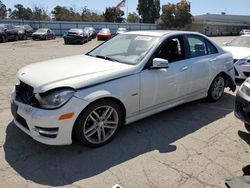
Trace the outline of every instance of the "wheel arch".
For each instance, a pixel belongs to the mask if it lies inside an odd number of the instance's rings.
[[[231,91],[232,89],[233,93],[236,89],[236,86],[234,82],[231,77],[231,76],[224,72],[222,72],[220,73],[216,76],[221,75],[224,77],[225,81],[225,87],[229,87]]]
[[[99,98],[95,100],[94,100],[87,105],[79,114],[74,123],[71,135],[72,140],[73,139],[75,132],[75,128],[78,121],[81,115],[84,111],[86,109],[91,105],[97,102],[103,101],[106,100],[111,100],[115,102],[120,108],[122,112],[123,116],[123,123],[125,123],[126,115],[126,110],[125,106],[122,101],[114,97],[108,96],[106,97]]]
[[[235,86],[234,82],[230,76],[230,74],[229,76],[226,72],[222,71],[223,72],[218,73],[211,81],[208,88],[209,89],[214,80],[217,76],[222,75],[225,80],[225,87],[229,87],[233,92],[236,90],[236,86]]]

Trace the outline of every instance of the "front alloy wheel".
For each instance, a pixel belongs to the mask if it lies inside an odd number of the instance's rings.
[[[224,92],[225,84],[225,80],[223,76],[222,75],[218,75],[214,80],[211,85],[208,92],[208,99],[211,101],[218,101],[222,96]]]
[[[89,146],[93,147],[97,147],[105,144],[109,142],[114,137],[118,130],[122,122],[122,113],[119,106],[117,104],[110,100],[106,100],[104,101],[100,101],[91,105],[81,114],[79,119],[76,125],[75,134],[77,139],[83,143]]]

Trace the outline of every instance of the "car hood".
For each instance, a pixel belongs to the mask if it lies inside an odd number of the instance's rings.
[[[244,47],[236,47],[230,46],[226,46],[222,48],[224,49],[224,50],[232,53],[234,59],[242,59],[246,58],[249,59],[250,57],[250,48]]]
[[[34,32],[33,35],[42,35],[46,34],[46,32]]]
[[[129,75],[134,74],[135,70],[135,66],[110,61],[106,60],[85,55],[78,55],[75,56],[46,61],[29,65],[19,70],[17,74],[18,79],[34,88],[34,93],[40,93],[45,92],[52,89],[60,87],[70,87],[76,89],[82,88],[114,79]]]

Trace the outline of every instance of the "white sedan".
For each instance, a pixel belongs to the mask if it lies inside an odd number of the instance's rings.
[[[11,96],[11,106],[15,124],[23,131],[39,142],[52,145],[64,145],[72,143],[72,138],[76,138],[80,142],[89,146],[96,147],[107,143],[115,136],[122,124],[127,124],[178,105],[206,97],[211,101],[217,101],[222,97],[225,87],[235,90],[233,59],[231,54],[226,52],[205,36],[194,32],[162,31],[140,31],[121,34],[94,49],[85,55],[81,55],[47,61],[30,65],[19,70],[17,76],[20,81],[15,87]]]
[[[225,45],[223,48],[224,50],[232,53],[234,60],[235,73],[235,77],[239,79],[245,79],[249,77],[250,75],[250,35],[243,35],[236,38],[230,42],[229,43],[225,43]]]

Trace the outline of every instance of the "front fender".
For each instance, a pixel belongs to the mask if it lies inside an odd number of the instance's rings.
[[[114,97],[110,92],[106,90],[102,90],[92,91],[85,90],[85,92],[81,92],[81,91],[76,93],[75,96],[78,98],[80,98],[90,103],[94,101],[98,100],[102,98],[110,97]]]

